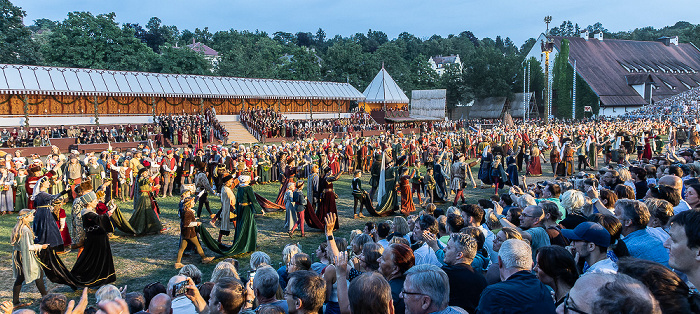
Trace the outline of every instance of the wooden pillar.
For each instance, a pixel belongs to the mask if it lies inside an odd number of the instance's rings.
[[[200,111],[200,115],[204,115],[204,105],[203,98],[200,98],[200,105],[199,103]]]
[[[310,119],[313,120],[313,110],[312,106],[313,107],[312,101],[310,98],[308,101],[309,105],[309,107]]]
[[[94,109],[95,123],[99,128],[99,112],[98,108],[99,104],[98,103],[98,99],[96,95],[95,95],[93,99]]]
[[[24,104],[23,106],[25,121],[25,127],[29,127],[29,123],[28,106],[28,95],[24,94],[22,99]]]
[[[153,118],[154,124],[156,120],[156,112],[155,105],[156,107],[155,97],[151,97],[152,116]]]

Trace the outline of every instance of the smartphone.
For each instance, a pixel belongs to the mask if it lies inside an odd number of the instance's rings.
[[[187,290],[187,281],[181,281],[173,286],[173,296],[175,297],[184,296]]]
[[[254,270],[250,270],[252,271],[249,271],[249,280],[253,281],[252,280],[254,279],[255,275],[256,272]]]

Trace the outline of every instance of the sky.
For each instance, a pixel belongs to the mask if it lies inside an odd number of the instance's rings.
[[[647,1],[643,0],[572,1],[568,0],[551,1],[533,0],[445,0],[441,1],[417,0],[261,0],[254,1],[222,0],[11,0],[14,4],[23,8],[26,12],[25,24],[31,25],[35,19],[44,18],[60,21],[66,18],[69,11],[88,11],[94,14],[115,12],[117,22],[146,24],[150,18],[156,16],[166,25],[176,25],[179,30],[209,27],[210,32],[233,29],[237,30],[264,31],[270,34],[279,31],[294,33],[301,31],[314,33],[321,27],[330,38],[336,35],[350,36],[356,33],[366,33],[369,29],[383,31],[392,39],[404,31],[421,38],[428,38],[436,34],[445,37],[450,34],[457,34],[467,30],[472,31],[478,38],[502,36],[509,37],[520,47],[528,38],[536,37],[545,30],[544,16],[551,15],[553,19],[551,27],[560,25],[564,21],[569,20],[583,27],[599,22],[610,31],[625,31],[647,26],[660,27],[674,24],[678,21],[686,21],[696,24],[700,24],[700,0]]]

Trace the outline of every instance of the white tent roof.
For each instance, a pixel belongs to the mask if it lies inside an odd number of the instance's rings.
[[[365,102],[370,103],[409,103],[409,99],[384,68],[382,68],[363,93],[366,99]]]
[[[347,83],[262,79],[155,73],[69,68],[0,64],[0,94],[39,94],[44,95],[109,96],[195,97],[212,98],[296,99],[364,100],[364,96],[351,85]]]

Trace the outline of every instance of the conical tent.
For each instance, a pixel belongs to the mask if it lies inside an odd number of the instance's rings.
[[[366,111],[381,109],[386,105],[387,108],[406,108],[409,102],[408,98],[402,90],[396,83],[386,70],[382,66],[382,68],[363,93],[366,98],[364,103]]]

